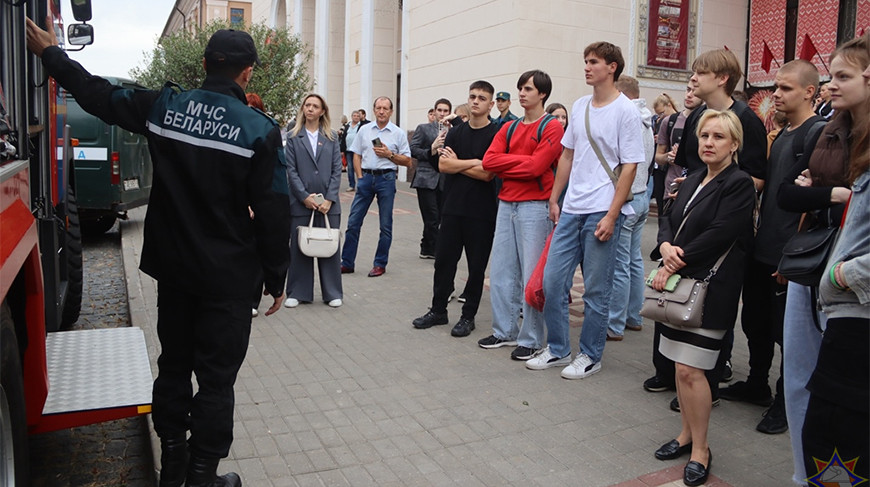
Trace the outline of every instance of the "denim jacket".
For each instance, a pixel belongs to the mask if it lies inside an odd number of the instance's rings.
[[[829,318],[848,317],[856,317],[865,318],[870,317],[870,169],[855,180],[852,187],[852,194],[844,224],[834,249],[828,262],[827,270],[820,282],[819,293],[819,301],[823,310]],[[843,261],[842,274],[850,290],[840,290],[833,286],[830,277],[830,268]]]

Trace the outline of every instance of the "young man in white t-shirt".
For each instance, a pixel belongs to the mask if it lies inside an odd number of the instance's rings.
[[[582,379],[599,371],[606,338],[609,305],[619,232],[625,217],[634,213],[627,202],[638,164],[644,161],[643,128],[641,118],[635,105],[615,88],[615,84],[625,65],[620,48],[607,42],[595,42],[584,50],[586,84],[593,86],[593,95],[580,98],[573,105],[571,122],[562,140],[563,150],[549,202],[550,217],[557,225],[553,235],[544,274],[543,288],[546,298],[544,310],[548,346],[525,363],[528,369],[538,370],[564,365],[561,376],[567,379]],[[573,281],[573,275],[578,264],[583,265],[585,316],[580,338],[580,350],[575,359],[571,361],[568,297]],[[603,163],[614,172],[622,165],[617,182],[611,178]],[[567,184],[568,188],[561,211],[557,200]],[[591,131],[591,138],[604,160],[600,159],[587,134],[587,126]]]

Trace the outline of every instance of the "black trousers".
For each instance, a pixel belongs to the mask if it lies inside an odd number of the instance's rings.
[[[220,299],[199,296],[169,285],[158,283],[158,314],[157,331],[162,350],[158,360],[158,376],[154,383],[152,403],[155,430],[160,438],[180,435],[190,430],[189,446],[194,453],[207,458],[223,458],[228,455],[233,437],[234,384],[247,350],[251,328],[250,298]],[[190,375],[195,374],[198,390],[194,396]]]
[[[481,299],[486,269],[492,246],[494,236],[495,222],[476,218],[452,215],[443,215],[440,232],[437,244],[436,253],[432,305],[432,312],[446,312],[449,296],[454,290],[454,281],[458,264],[464,248],[469,274],[465,288],[466,301],[462,308],[462,318],[473,319],[476,315]]]
[[[437,188],[433,189],[417,188],[418,203],[423,223],[423,233],[420,248],[421,254],[430,255],[434,255],[439,234],[441,198],[441,190]]]
[[[673,386],[675,383],[675,363],[663,355],[659,351],[659,347],[662,331],[665,327],[662,323],[655,322],[652,360],[658,377]],[[713,401],[719,397],[719,382],[722,376],[725,363],[730,357],[733,346],[733,329],[726,332],[722,342],[722,347],[715,368],[704,372],[710,387]]]
[[[653,169],[653,190],[651,198],[656,200],[659,210],[660,215],[664,212],[662,210],[664,203],[665,183],[667,172],[667,166],[663,169]]]
[[[870,318],[829,318],[824,334],[815,371],[807,387],[811,393],[802,432],[803,452],[807,475],[811,478],[819,472],[814,459],[826,462],[831,461],[835,448],[842,462],[858,459],[852,472],[864,478],[870,477],[870,415],[868,408],[870,385],[870,360],[867,355],[870,348]]]
[[[778,284],[772,275],[777,267],[749,258],[745,271],[742,297],[743,305],[741,317],[742,329],[748,340],[750,370],[747,383],[762,386],[768,383],[769,372],[774,355],[775,343],[782,347],[783,327],[787,286]],[[777,393],[782,395],[782,361],[780,367],[780,375],[776,387]]]

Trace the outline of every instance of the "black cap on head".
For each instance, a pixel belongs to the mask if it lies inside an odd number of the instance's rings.
[[[221,29],[214,33],[209,40],[204,53],[204,57],[207,63],[225,63],[235,65],[249,66],[255,64],[259,64],[256,47],[252,38],[247,32],[230,29]]]

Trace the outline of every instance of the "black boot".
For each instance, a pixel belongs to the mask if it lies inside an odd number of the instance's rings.
[[[187,487],[241,487],[242,483],[239,476],[235,473],[230,473],[217,477],[216,472],[220,459],[218,458],[204,458],[193,454],[190,459],[187,474]]]
[[[183,487],[188,467],[188,448],[186,436],[182,435],[168,438],[161,438],[161,460],[160,487]]]

